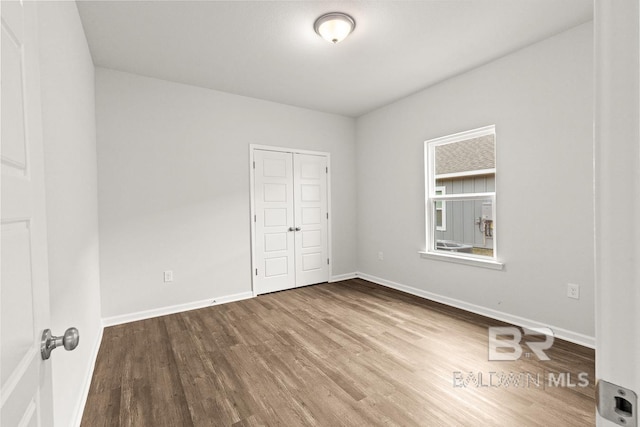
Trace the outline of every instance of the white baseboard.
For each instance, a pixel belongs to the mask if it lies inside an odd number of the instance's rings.
[[[76,405],[74,412],[75,415],[71,425],[74,427],[80,427],[84,410],[88,396],[99,351],[102,341],[104,327],[101,326],[90,357],[88,369],[86,371],[80,399]]]
[[[336,275],[332,276],[329,280],[329,283],[352,279],[357,277],[357,273],[353,272],[351,273]]]
[[[102,322],[104,327],[112,326],[140,320],[142,320],[181,312],[222,304],[242,300],[255,297],[252,291],[219,297],[214,297],[204,300],[164,307],[121,315],[103,318]]]
[[[543,327],[550,328],[554,333],[555,337],[590,348],[595,348],[595,337],[590,336],[578,333],[565,329],[545,324],[532,320],[476,305],[452,298],[440,295],[423,290],[404,285],[381,278],[358,272],[356,276],[368,281],[391,288],[443,304],[512,324],[518,326],[530,329]]]

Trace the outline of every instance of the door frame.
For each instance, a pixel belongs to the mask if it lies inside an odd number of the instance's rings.
[[[274,146],[255,144],[249,144],[250,195],[250,223],[251,245],[251,280],[253,297],[257,296],[255,285],[256,256],[255,221],[256,214],[255,207],[255,172],[254,165],[255,157],[254,155],[256,150],[279,152],[283,153],[300,154],[323,156],[327,159],[327,210],[328,214],[327,229],[327,253],[329,260],[327,281],[331,281],[333,260],[332,253],[332,218],[333,220],[331,197],[331,157],[329,152],[316,151],[285,147]]]
[[[640,394],[640,347],[637,342],[640,331],[637,314],[640,307],[639,277],[637,264],[640,250],[640,227],[636,218],[640,205],[640,175],[638,171],[640,164],[640,58],[638,47],[640,43],[640,8],[637,1],[612,2],[604,0],[596,0],[594,4],[594,94],[594,173],[595,253],[594,257],[595,275],[596,377],[598,384],[607,382]],[[602,409],[613,408],[615,394],[605,392],[601,397]],[[606,418],[598,411],[596,415],[596,426],[601,427],[618,425]],[[632,400],[636,417],[638,402]]]

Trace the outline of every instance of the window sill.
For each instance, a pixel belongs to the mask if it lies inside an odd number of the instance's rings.
[[[468,257],[458,255],[419,251],[421,258],[437,260],[461,264],[485,268],[497,270],[503,270],[505,264],[494,260]]]

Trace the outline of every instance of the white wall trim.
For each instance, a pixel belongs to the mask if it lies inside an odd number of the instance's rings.
[[[358,277],[358,274],[355,272],[351,272],[353,273],[348,273],[344,274],[331,276],[328,283],[332,283],[346,280],[353,279]]]
[[[272,146],[268,145],[254,144],[249,144],[250,149],[251,151],[255,150],[259,150],[279,152],[283,152],[301,154],[318,155],[330,157],[330,152],[322,151],[318,151],[306,150],[288,147]]]
[[[439,179],[446,179],[466,177],[480,175],[496,174],[496,168],[491,168],[489,169],[483,169],[463,172],[459,172],[442,174],[437,174],[434,176],[436,180]]]
[[[419,251],[421,258],[450,262],[461,264],[498,270],[504,270],[504,263],[502,263],[493,259],[484,259],[479,256],[474,257],[471,255],[466,256],[464,255],[459,255],[455,252],[449,253],[445,253],[445,251],[439,251],[442,253]]]
[[[80,399],[77,401],[76,406],[73,412],[74,414],[71,425],[74,427],[80,427],[84,411],[90,388],[99,351],[102,341],[104,326],[100,326],[98,336],[91,354],[90,363],[86,371],[81,393]]]
[[[495,134],[495,124],[490,125],[478,128],[447,135],[430,139],[424,142],[431,144],[434,143],[437,145],[441,145],[458,142],[462,140],[474,139],[491,134]]]
[[[577,344],[590,348],[595,348],[595,337],[578,333],[565,329],[542,323],[529,319],[502,312],[440,295],[416,288],[394,282],[364,273],[358,272],[357,276],[365,280],[394,289],[460,309],[529,329],[546,327],[552,329],[556,337]]]
[[[255,297],[252,291],[245,292],[219,297],[214,297],[204,300],[170,306],[137,312],[105,318],[102,321],[104,327],[112,326],[161,316],[197,309],[251,298]]]

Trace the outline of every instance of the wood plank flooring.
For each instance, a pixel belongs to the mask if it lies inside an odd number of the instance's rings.
[[[534,355],[515,361],[488,361],[487,326],[505,326],[500,322],[356,279],[336,283],[317,285],[260,296],[252,299],[106,328],[82,421],[82,427],[117,426],[333,426],[587,426],[595,424],[594,382],[594,350],[558,340],[547,353],[551,361],[539,361]],[[577,377],[583,372],[587,375],[588,387]]]

